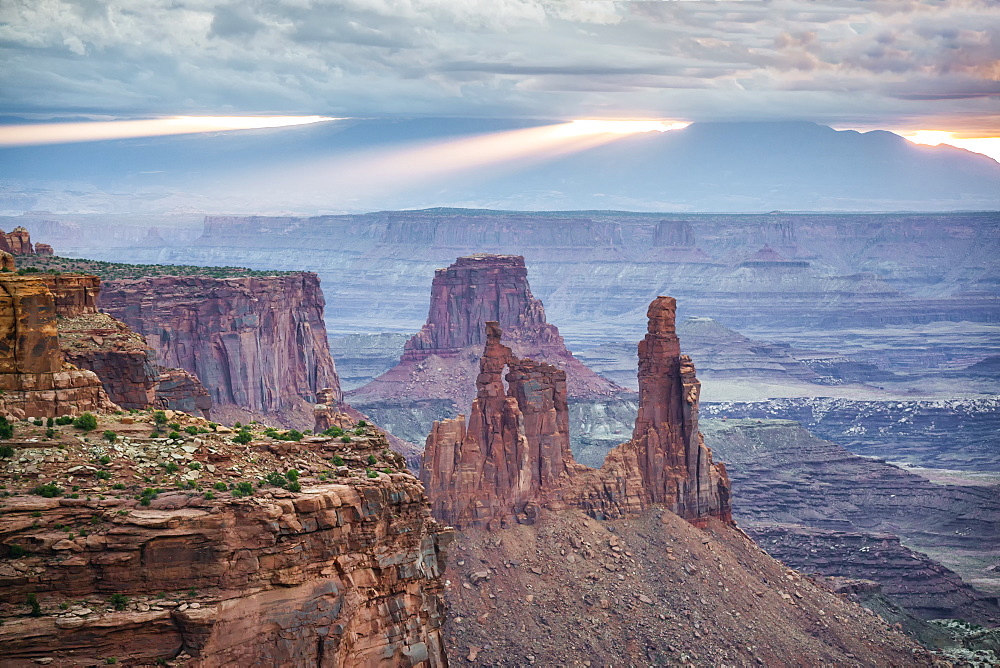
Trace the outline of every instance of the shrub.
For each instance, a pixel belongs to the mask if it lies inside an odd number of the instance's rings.
[[[341,437],[344,433],[340,427],[334,426],[322,432],[323,435],[333,437]]]
[[[0,446],[0,458],[11,458],[14,453],[14,448],[8,445]]]
[[[332,461],[333,465],[338,466],[343,466],[344,462],[343,458],[339,455],[334,455],[332,459]]]
[[[109,603],[113,606],[115,610],[120,611],[125,610],[129,600],[127,597],[120,593],[115,593],[110,596]]]
[[[104,438],[111,443],[115,443],[118,437],[115,431],[109,430],[105,430],[103,433]]]
[[[364,420],[359,420],[357,424],[359,428],[360,427],[365,427],[367,426],[367,422]]]
[[[46,437],[51,439],[55,437],[56,435],[56,431],[54,428],[50,427],[46,429]]]
[[[105,466],[111,463],[111,457],[107,455],[102,455],[99,459],[100,464],[105,465]]]
[[[243,430],[233,437],[233,442],[239,444],[246,444],[252,441],[253,437],[249,431]]]
[[[91,431],[97,428],[97,419],[91,412],[85,412],[72,421],[73,427],[86,431]]]
[[[281,487],[285,485],[285,479],[280,473],[272,472],[267,474],[264,481],[271,485]]]
[[[109,471],[102,470],[95,473],[95,477],[100,480],[106,480],[110,479],[112,475]]]
[[[179,430],[181,429],[181,425],[177,422],[172,422],[167,425],[170,429],[175,430]]]
[[[37,418],[32,421],[35,426],[43,426],[44,423],[42,419],[38,418]]]
[[[383,470],[383,472],[387,474],[391,474],[393,472],[391,468],[387,467],[386,466]]]
[[[0,416],[0,439],[9,439],[13,437],[14,432],[14,428],[5,417]]]
[[[368,478],[377,478],[379,474],[376,472],[368,468],[366,468],[366,474]]]
[[[52,482],[47,484],[39,485],[32,489],[32,493],[47,498],[53,498],[62,495],[63,490]]]
[[[153,412],[154,423],[159,425],[166,424],[167,418],[164,411],[160,410]]]
[[[208,491],[204,493],[203,498],[207,500],[212,500],[216,497],[215,496],[214,492],[210,491]]]
[[[48,417],[46,420],[46,426],[51,428],[52,427],[53,427],[55,422],[53,417]]]
[[[181,439],[181,434],[176,431],[172,431],[168,434],[167,438],[168,438],[172,440],[177,440]]]
[[[179,470],[179,466],[175,462],[171,461],[164,464],[163,467],[167,473],[171,474],[175,473]]]
[[[367,463],[370,465],[374,465],[378,462],[377,461],[376,457],[372,454],[370,454],[367,459]]]
[[[227,491],[228,487],[225,483],[220,481],[214,484],[214,488],[219,491]]]
[[[291,481],[286,484],[286,489],[293,492],[297,492],[301,491],[301,484],[297,481]]]
[[[232,495],[237,498],[249,496],[253,495],[253,487],[251,483],[243,481],[237,483],[235,489],[232,490]]]
[[[116,490],[121,490],[125,489],[126,486],[122,483],[116,483],[111,487]]]
[[[56,425],[65,426],[73,423],[73,418],[69,416],[63,416],[57,417],[54,421]]]
[[[350,443],[351,441],[351,437],[347,435],[345,435],[341,437],[341,441],[345,443]]]
[[[300,475],[296,469],[291,469],[286,472],[285,476],[287,480],[292,482],[297,481]]]
[[[189,469],[194,470],[200,470],[202,466],[200,462],[194,461],[188,464]]]
[[[21,558],[26,555],[26,551],[21,545],[15,544],[11,544],[9,547],[9,557],[13,559]]]
[[[353,433],[356,435],[360,436],[365,435],[365,429],[363,428],[356,428]]]
[[[197,435],[201,431],[198,426],[193,425],[189,425],[184,431],[191,435]]]
[[[29,615],[33,617],[37,617],[41,616],[41,608],[37,598],[36,594],[32,593],[28,593],[26,598],[26,602],[31,608]]]

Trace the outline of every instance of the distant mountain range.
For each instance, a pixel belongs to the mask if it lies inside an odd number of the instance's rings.
[[[757,212],[775,210],[805,211],[1000,210],[1000,164],[988,157],[948,146],[920,147],[890,132],[839,131],[809,122],[741,123],[695,123],[682,130],[634,134],[594,148],[556,158],[463,172],[413,185],[375,172],[367,177],[379,186],[361,193],[333,178],[326,184],[318,175],[311,189],[299,189],[271,178],[329,160],[423,143],[544,125],[551,122],[471,119],[369,119],[277,129],[0,149],[0,210],[11,213],[34,209],[102,211],[168,212],[174,210],[245,213],[306,213],[451,206],[464,206],[529,210],[614,209],[646,211]]]

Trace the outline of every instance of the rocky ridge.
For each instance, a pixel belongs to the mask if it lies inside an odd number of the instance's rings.
[[[164,411],[99,416],[91,434],[69,425],[46,429],[29,422],[16,424],[9,457],[0,461],[5,498],[0,499],[0,633],[5,665],[91,666],[98,664],[201,666],[268,664],[446,666],[440,628],[444,618],[441,576],[448,533],[430,517],[422,488],[377,429],[345,419],[343,436],[304,437],[259,426],[235,431],[186,414]]]
[[[421,472],[436,518],[459,527],[497,527],[536,521],[543,506],[558,510],[568,505],[580,508],[597,518],[621,517],[660,503],[691,522],[702,523],[710,516],[731,522],[728,479],[723,464],[714,464],[698,430],[698,384],[690,359],[681,355],[674,327],[676,303],[671,297],[659,297],[648,307],[649,332],[639,348],[640,406],[632,439],[611,452],[599,472],[575,463],[570,450],[565,372],[551,365],[517,358],[509,347],[502,345],[499,323],[486,323],[487,342],[480,364],[477,388],[467,426],[464,417],[435,423],[427,440]]]

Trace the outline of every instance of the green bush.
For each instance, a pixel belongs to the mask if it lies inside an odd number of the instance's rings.
[[[36,426],[43,426],[44,423],[42,419],[38,418],[37,418],[32,421],[32,423]]]
[[[57,417],[54,421],[56,425],[65,426],[73,423],[73,418],[69,416],[63,416]]]
[[[95,473],[95,477],[100,480],[108,480],[113,476],[109,471],[101,470]]]
[[[38,495],[47,498],[53,498],[62,495],[63,490],[52,482],[47,484],[39,485],[32,489],[32,494]]]
[[[367,457],[367,462],[369,465],[373,465],[377,464],[377,460],[375,456],[371,454]]]
[[[242,481],[237,483],[235,489],[232,490],[232,495],[237,498],[240,498],[253,495],[253,487],[250,482]]]
[[[292,482],[297,481],[301,474],[295,469],[290,469],[285,473],[285,477],[287,480]]]
[[[343,435],[344,431],[340,427],[334,426],[322,432],[323,435],[333,437],[339,437]]]
[[[383,472],[387,474],[391,474],[393,472],[391,468],[387,467],[386,466],[383,470]]]
[[[159,410],[153,412],[153,416],[155,424],[160,425],[166,424],[167,418],[164,411]]]
[[[116,611],[122,611],[126,609],[129,599],[121,593],[115,593],[111,595],[109,601]]]
[[[115,483],[112,487],[112,489],[118,490],[122,490],[126,488],[126,486],[122,483]]]
[[[343,466],[345,463],[343,458],[339,455],[334,455],[332,459],[332,461],[333,465],[338,466]]]
[[[239,444],[245,444],[249,443],[253,440],[253,436],[250,432],[245,430],[241,430],[237,435],[233,437],[233,442]]]
[[[105,466],[111,463],[111,457],[108,455],[102,455],[99,459],[100,464],[105,465]]]
[[[26,555],[26,550],[20,545],[16,544],[12,544],[8,546],[9,550],[9,557],[13,559],[20,558]]]
[[[14,448],[9,445],[0,446],[0,458],[9,458],[13,457],[14,453]]]
[[[366,474],[368,478],[377,478],[379,474],[376,472],[368,468],[366,468]]]
[[[345,435],[341,437],[341,441],[344,443],[350,443],[351,441],[351,437],[347,435]]]
[[[28,593],[26,597],[26,602],[31,608],[29,615],[33,617],[37,617],[41,616],[41,608],[37,598],[36,594],[32,593]]]
[[[179,469],[178,464],[172,461],[163,464],[163,467],[167,473],[171,474],[176,473]]]
[[[46,437],[50,439],[55,437],[56,435],[56,431],[54,428],[50,427],[46,429]]]
[[[172,440],[177,440],[181,439],[181,434],[176,431],[172,431],[168,434],[167,438],[168,438]]]
[[[291,481],[286,484],[285,488],[290,491],[295,492],[301,492],[301,484],[297,481]]]
[[[360,427],[365,427],[367,426],[367,422],[364,420],[359,420],[357,424],[359,428]]]
[[[201,431],[199,427],[194,425],[190,425],[185,428],[186,432],[191,435],[197,435]]]
[[[176,422],[172,422],[167,425],[170,429],[175,430],[179,430],[182,428],[181,427],[180,423]]]
[[[189,469],[194,470],[200,470],[202,466],[200,462],[196,461],[193,461],[188,464]]]
[[[97,419],[91,412],[85,412],[71,422],[74,427],[88,432],[97,428]]]
[[[228,490],[228,485],[227,487],[226,483],[220,481],[214,484],[214,488],[219,491],[223,491],[223,492]]]
[[[360,427],[354,430],[354,434],[360,436],[365,435],[365,429]]]
[[[214,492],[210,491],[208,491],[204,493],[203,498],[207,500],[212,500],[216,497],[215,496]]]
[[[7,418],[0,416],[0,439],[9,439],[13,437],[14,431],[13,425],[10,424]]]
[[[108,442],[113,443],[117,441],[118,436],[115,431],[110,430],[106,430],[102,433],[104,437]]]
[[[53,427],[55,422],[53,417],[48,417],[46,420],[46,426],[51,428],[52,427]]]

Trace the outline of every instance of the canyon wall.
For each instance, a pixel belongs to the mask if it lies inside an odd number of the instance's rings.
[[[436,518],[458,527],[507,526],[514,522],[533,523],[544,505],[556,509],[570,504],[602,519],[639,512],[654,504],[663,505],[687,520],[701,524],[710,516],[731,523],[729,484],[724,465],[714,463],[697,427],[698,384],[690,359],[681,355],[674,327],[675,301],[661,296],[650,305],[647,337],[639,347],[640,403],[632,439],[612,451],[599,471],[575,463],[569,445],[569,414],[564,372],[552,365],[519,359],[502,343],[499,323],[488,322],[485,329],[487,340],[468,423],[464,417],[435,423],[427,440],[421,472]]]
[[[0,412],[17,417],[53,417],[90,410],[111,410],[116,408],[103,389],[95,373],[65,363],[59,345],[55,299],[44,282],[38,278],[22,276],[0,275],[0,401]]]
[[[329,350],[323,318],[324,299],[316,274],[300,273],[287,275],[221,279],[197,276],[165,277],[106,281],[98,306],[144,336],[162,365],[181,368],[196,375],[208,389],[215,405],[230,405],[265,414],[277,412],[293,402],[314,404],[319,389],[332,388],[339,399],[339,383]]]

